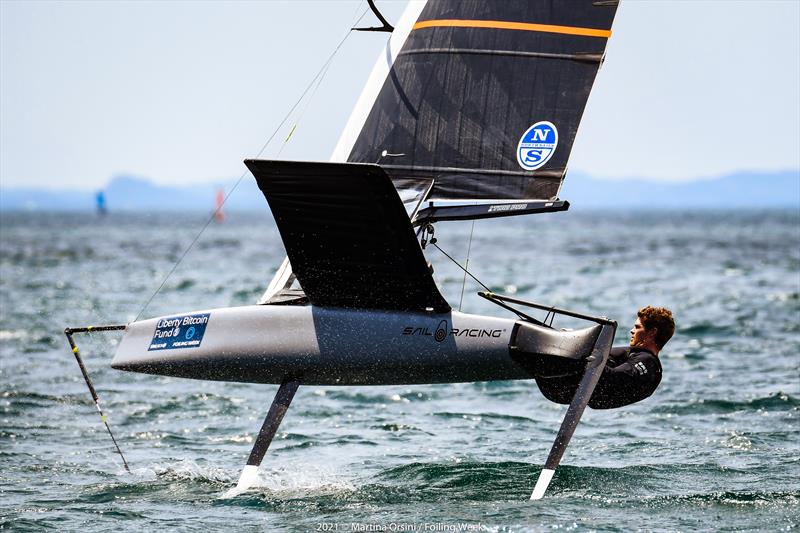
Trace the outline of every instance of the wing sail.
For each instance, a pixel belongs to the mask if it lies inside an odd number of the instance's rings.
[[[246,160],[246,164],[255,177],[270,206],[287,252],[292,270],[310,302],[315,305],[347,308],[447,312],[450,308],[436,286],[416,238],[407,212],[390,179],[379,166],[364,164]]]

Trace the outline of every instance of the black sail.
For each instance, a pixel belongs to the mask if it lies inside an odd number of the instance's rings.
[[[555,1],[499,0],[429,0],[393,63],[347,159],[351,162],[379,163],[392,178],[402,194],[403,183],[433,179],[433,186],[428,195],[429,200],[550,199],[558,195],[577,130],[593,83],[604,53],[616,9],[616,2],[584,0]]]

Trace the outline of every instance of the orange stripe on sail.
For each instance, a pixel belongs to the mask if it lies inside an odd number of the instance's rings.
[[[486,28],[531,31],[585,36],[609,38],[612,34],[611,30],[607,30],[577,27],[514,22],[483,20],[438,19],[440,20],[429,20],[417,22],[413,27],[413,30],[435,27],[455,27]]]

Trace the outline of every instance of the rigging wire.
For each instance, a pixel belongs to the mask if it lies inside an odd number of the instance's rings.
[[[147,300],[133,321],[138,321],[157,294],[161,291],[165,284],[224,206],[230,196],[237,188],[249,171],[245,170],[238,179],[219,205],[215,209],[197,234],[175,263],[157,288]],[[258,158],[266,149],[315,84],[318,89],[320,80],[325,74],[336,55],[353,30],[349,29],[336,46],[325,62],[308,84],[298,99],[291,107],[279,124],[254,157]],[[357,25],[370,9],[366,8],[351,27]],[[291,136],[295,127],[284,142],[284,146]],[[316,88],[312,94],[316,93]]]
[[[474,230],[475,224],[475,218],[472,221],[470,236],[468,242],[468,247],[465,261],[464,274],[463,278],[462,283],[461,295],[459,305],[459,311],[463,310],[462,309],[463,298],[465,289],[467,270],[469,266],[470,253]]]
[[[482,282],[471,273],[457,261],[440,247],[434,238],[428,242],[432,245],[454,263],[468,275],[485,289],[489,292],[492,292],[490,288]]]
[[[332,58],[324,65],[311,93],[302,109],[301,109],[295,122],[280,148],[275,157],[279,157],[286,146],[294,134],[303,118],[310,105],[310,103],[313,99],[323,80],[329,69],[332,62]]]

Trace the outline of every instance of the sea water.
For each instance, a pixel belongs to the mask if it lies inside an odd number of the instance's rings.
[[[235,499],[220,498],[237,480],[277,387],[187,380],[118,372],[109,367],[120,333],[75,336],[132,473],[126,473],[93,405],[62,331],[64,327],[124,323],[133,319],[256,302],[285,254],[279,235],[265,208],[265,213],[230,213],[224,224],[211,224],[183,257],[207,219],[208,213],[113,213],[103,218],[91,213],[2,213],[0,224],[0,529],[78,531],[134,530],[216,531],[465,531],[594,530],[598,531],[789,530],[800,526],[800,215],[797,211],[577,212],[437,225],[438,245],[463,264],[469,247],[469,271],[493,291],[618,320],[617,344],[624,344],[639,307],[652,303],[673,309],[678,331],[661,355],[665,378],[654,396],[636,405],[613,411],[587,410],[544,500],[528,500],[566,408],[544,400],[533,381],[382,387],[301,387],[262,464],[256,487]],[[482,288],[434,248],[425,250],[446,299],[466,312],[511,316],[474,293]],[[580,327],[577,321],[556,319],[556,327]]]

